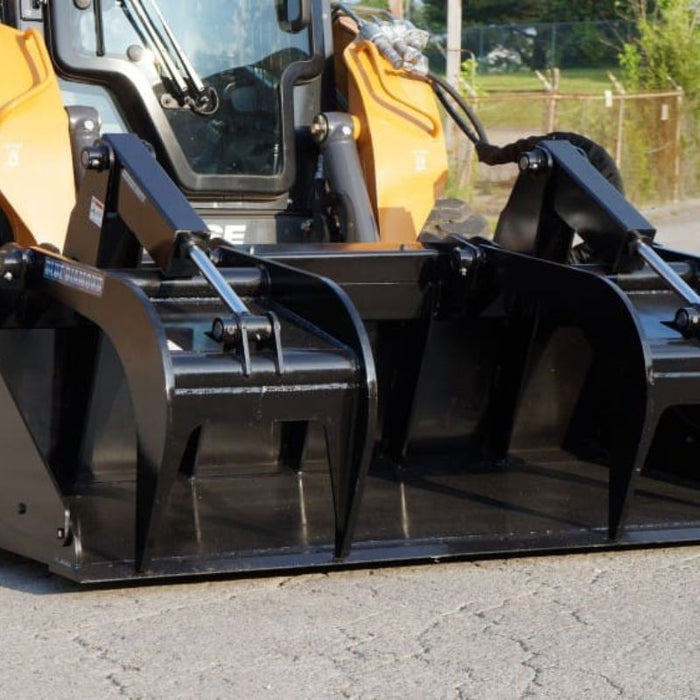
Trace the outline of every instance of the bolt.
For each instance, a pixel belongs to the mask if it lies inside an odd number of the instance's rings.
[[[64,540],[65,538],[65,529],[63,528],[58,528],[57,531],[57,539],[60,540]]]
[[[686,307],[678,310],[676,313],[674,321],[677,328],[685,335],[689,335],[697,332],[700,327],[700,312],[694,308],[690,307]]]
[[[3,274],[3,279],[7,282],[12,282],[14,278],[13,274],[8,271]]]
[[[317,143],[322,143],[328,136],[329,127],[327,119],[324,114],[318,114],[313,120],[310,130],[312,136]]]
[[[224,325],[220,319],[216,319],[212,327],[212,335],[213,339],[217,342],[221,342],[224,338],[225,334]]]
[[[538,172],[545,169],[548,165],[547,155],[542,149],[536,148],[534,150],[522,153],[519,157],[518,162],[519,171],[524,172],[528,171],[533,172]]]
[[[145,51],[143,47],[137,44],[132,44],[127,49],[127,56],[131,61],[136,63],[142,61],[145,55]]]
[[[221,265],[223,260],[223,255],[220,250],[214,249],[209,252],[209,257],[213,264],[217,266]]]
[[[454,248],[450,255],[450,262],[453,270],[462,277],[467,277],[471,268],[479,262],[479,253],[469,248]]]
[[[81,154],[81,163],[85,169],[101,171],[110,167],[111,156],[109,148],[104,144],[98,144],[96,145],[84,148]]]

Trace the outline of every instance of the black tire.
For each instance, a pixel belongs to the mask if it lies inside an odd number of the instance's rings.
[[[484,216],[476,212],[464,201],[452,198],[438,200],[428,218],[419,237],[422,242],[428,242],[438,240],[451,235],[460,235],[468,237],[490,237],[490,229],[487,221]]]
[[[0,246],[10,242],[14,241],[13,231],[8,218],[4,211],[0,208]]]

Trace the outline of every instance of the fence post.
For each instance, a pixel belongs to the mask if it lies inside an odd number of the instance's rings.
[[[678,88],[676,100],[676,129],[674,143],[674,171],[673,194],[673,199],[674,203],[680,200],[681,163],[682,139],[682,113],[684,93],[682,88]]]
[[[399,18],[403,17],[403,0],[389,0],[389,10],[394,16]]]
[[[622,147],[624,132],[624,126],[625,106],[626,92],[622,84],[613,73],[608,72],[608,76],[618,93],[618,116],[615,145],[615,161],[618,168],[621,168],[622,160]]]
[[[551,80],[538,70],[534,70],[536,75],[542,84],[544,91],[548,93],[550,97],[547,100],[547,109],[544,127],[545,133],[550,133],[554,131],[556,119],[556,104],[560,79],[560,71],[557,67],[548,71]]]
[[[625,101],[625,94],[621,92],[618,96],[619,107],[618,110],[618,119],[616,139],[616,156],[615,158],[618,168],[622,168],[622,147],[624,132]]]
[[[560,81],[560,72],[559,68],[552,68],[552,76],[550,98],[548,101],[547,112],[547,118],[546,133],[551,133],[555,131],[556,123],[557,104]]]
[[[460,0],[448,0],[447,7],[447,55],[446,78],[454,87],[458,87],[458,78],[460,71],[462,59],[461,51],[462,45],[462,6]]]

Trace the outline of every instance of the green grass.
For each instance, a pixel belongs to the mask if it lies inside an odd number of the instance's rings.
[[[559,92],[563,94],[601,94],[607,89],[614,89],[607,75],[608,70],[619,77],[619,70],[615,67],[608,68],[585,68],[561,70]],[[478,90],[489,94],[507,92],[543,92],[543,85],[534,72],[527,72],[492,74],[478,73],[476,77],[476,85]]]

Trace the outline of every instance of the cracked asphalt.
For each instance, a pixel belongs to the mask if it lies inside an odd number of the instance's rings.
[[[109,589],[81,589],[50,575],[39,565],[0,553],[0,607],[2,614],[0,673],[2,698],[80,698],[274,698],[700,698],[700,548],[678,548],[539,557],[276,577]]]
[[[48,573],[45,567],[0,551],[0,700],[7,698],[339,698],[654,698],[700,698],[700,547],[674,548],[480,561],[268,578],[237,579],[110,589],[81,589]],[[700,250],[700,200],[645,212],[659,226],[662,243]]]

